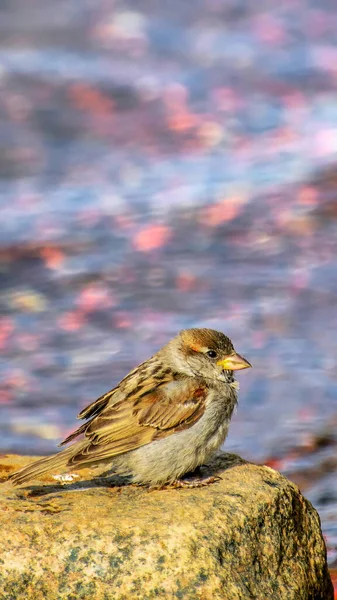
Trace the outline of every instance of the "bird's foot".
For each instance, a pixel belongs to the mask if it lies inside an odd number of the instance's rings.
[[[181,479],[176,480],[164,487],[171,488],[191,488],[204,487],[209,485],[213,483],[219,482],[222,478],[219,476],[210,476],[205,478],[193,477],[189,477]]]

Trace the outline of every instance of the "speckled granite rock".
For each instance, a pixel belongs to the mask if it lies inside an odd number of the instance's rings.
[[[0,598],[30,600],[145,600],[155,598],[170,598],[188,600],[247,600],[329,600],[334,597],[326,562],[326,553],[317,513],[303,497],[296,486],[271,469],[247,463],[235,455],[222,454],[213,461],[208,470],[221,475],[222,481],[205,488],[151,491],[131,486],[109,487],[100,479],[88,483],[89,470],[81,472],[76,482],[62,485],[45,476],[42,485],[14,489],[8,482],[0,486]],[[0,476],[4,482],[8,473],[31,460],[26,457],[2,456],[0,460]],[[110,479],[111,486],[117,479]]]

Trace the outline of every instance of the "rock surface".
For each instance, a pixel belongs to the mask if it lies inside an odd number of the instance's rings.
[[[333,591],[327,568],[325,545],[321,534],[319,517],[313,507],[300,493],[297,487],[272,469],[247,463],[235,455],[220,454],[203,473],[219,474],[222,479],[206,488],[149,490],[132,486],[112,487],[121,479],[109,478],[109,485],[101,478],[87,481],[95,472],[81,471],[73,482],[62,485],[51,476],[45,477],[42,484],[14,489],[7,481],[0,486],[0,598],[30,600],[145,600],[155,598],[170,598],[186,600],[247,600],[333,600]],[[30,458],[5,455],[0,458],[0,478],[4,482],[9,472],[29,462]]]

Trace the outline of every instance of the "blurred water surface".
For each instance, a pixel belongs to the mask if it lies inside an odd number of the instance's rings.
[[[240,405],[225,446],[253,460],[269,460],[286,473],[316,473],[306,483],[306,493],[320,509],[329,545],[330,561],[336,559],[337,492],[335,470],[337,387],[336,297],[337,293],[337,175],[337,11],[333,3],[298,0],[268,3],[268,8],[239,0],[156,3],[151,0],[135,2],[81,0],[2,2],[0,22],[0,107],[1,273],[2,308],[0,339],[3,357],[0,368],[2,382],[0,431],[2,452],[48,453],[73,427],[78,410],[116,384],[127,371],[155,351],[182,327],[205,326],[221,329],[232,338],[238,351],[251,361],[255,369],[240,374]]]

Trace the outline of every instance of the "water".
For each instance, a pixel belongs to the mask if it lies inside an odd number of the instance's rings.
[[[337,414],[336,340],[337,246],[336,161],[337,157],[336,42],[337,13],[331,2],[314,3],[301,1],[271,2],[266,10],[239,0],[185,3],[126,2],[115,8],[108,3],[76,0],[55,3],[29,0],[25,5],[12,1],[2,5],[0,60],[1,127],[0,148],[2,315],[0,341],[2,350],[1,451],[41,454],[54,451],[58,442],[73,428],[78,410],[113,386],[127,371],[152,353],[183,327],[208,326],[222,330],[232,338],[238,351],[251,361],[255,369],[240,374],[240,405],[225,446],[252,460],[273,462],[291,478],[307,475],[305,493],[320,510],[332,563],[336,558],[337,497],[334,482],[336,440],[331,426]],[[316,441],[328,431],[330,437],[323,454]],[[323,468],[328,460],[330,473]]]

